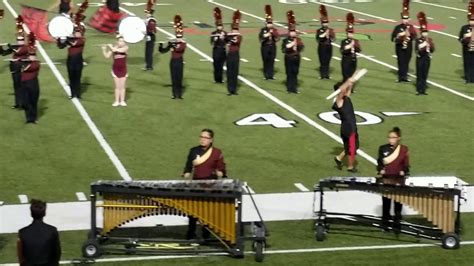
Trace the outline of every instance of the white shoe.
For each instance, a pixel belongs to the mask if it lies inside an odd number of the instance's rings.
[[[121,103],[120,101],[120,106],[126,107],[127,105],[128,104],[124,101],[122,101]]]
[[[120,103],[119,102],[115,102],[111,105],[114,107],[116,107],[120,105]]]

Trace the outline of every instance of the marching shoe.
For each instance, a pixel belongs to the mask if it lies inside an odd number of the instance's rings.
[[[114,107],[116,107],[120,105],[120,103],[119,102],[115,102],[111,105]]]
[[[124,101],[123,101],[119,103],[120,106],[125,107],[127,106],[127,103]]]
[[[336,164],[337,169],[342,170],[342,161],[341,161],[336,157],[334,157],[334,160]]]

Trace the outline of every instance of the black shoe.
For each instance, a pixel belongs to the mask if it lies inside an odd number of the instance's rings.
[[[26,124],[37,124],[37,121],[26,121]]]
[[[421,94],[418,92],[416,92],[416,95],[419,96]]]
[[[232,93],[227,93],[227,96],[232,96]]]
[[[425,92],[421,93],[424,95],[429,95]]]
[[[338,170],[342,170],[342,161],[338,160],[337,157],[334,157],[334,160],[336,164],[336,166]]]
[[[176,97],[174,96],[172,96],[171,99],[176,99]]]
[[[179,97],[178,98],[182,100],[183,99],[185,99],[181,96]]]
[[[240,95],[236,92],[233,92],[235,93],[231,93],[234,95]]]
[[[358,172],[356,168],[353,168],[349,169],[348,167],[347,171],[349,172],[356,173]]]

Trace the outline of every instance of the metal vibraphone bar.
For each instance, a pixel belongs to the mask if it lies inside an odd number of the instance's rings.
[[[315,192],[320,192],[320,202],[319,211],[317,211],[316,232],[316,237],[318,241],[324,240],[328,230],[330,220],[345,219],[375,226],[386,229],[391,229],[398,233],[404,233],[431,239],[441,239],[444,248],[459,248],[461,190],[456,188],[448,188],[392,185],[384,184],[370,180],[359,180],[355,178],[336,177],[322,180],[315,186]],[[339,190],[355,190],[378,194],[408,206],[415,210],[433,225],[431,227],[404,222],[405,221],[397,222],[391,221],[392,227],[387,228],[380,218],[367,215],[327,212],[324,208],[323,203],[324,189]]]
[[[244,235],[244,224],[242,220],[242,184],[239,180],[225,179],[220,180],[158,181],[99,181],[91,184],[91,229],[88,240],[83,248],[83,256],[88,257],[97,257],[108,251],[124,251],[128,253],[149,253],[163,254],[167,247],[172,247],[169,253],[200,253],[225,251],[236,257],[243,256],[244,240],[252,240],[263,248],[265,241],[264,226],[256,226],[252,228],[254,235],[250,237]],[[193,217],[213,235],[222,245],[222,249],[198,248],[200,243],[191,243],[194,241],[154,239],[141,239],[116,236],[115,231],[120,231],[121,227],[135,220],[149,216],[156,216],[159,215],[169,215]],[[97,208],[102,208],[103,228],[97,228]],[[123,243],[124,249],[106,245],[114,245],[118,243]],[[258,255],[257,261],[263,261],[263,250]],[[180,245],[162,244],[174,242]],[[102,202],[97,201],[101,196]],[[263,225],[263,221],[257,224]]]

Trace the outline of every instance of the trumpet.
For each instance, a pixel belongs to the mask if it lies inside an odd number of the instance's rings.
[[[474,29],[471,27],[468,31],[470,34],[471,32],[470,41],[468,45],[468,51],[470,52],[474,52],[474,38],[473,33],[474,35]]]
[[[402,49],[406,49],[408,48],[408,44],[411,39],[410,36],[410,25],[407,25],[405,29],[405,33],[402,44]]]

